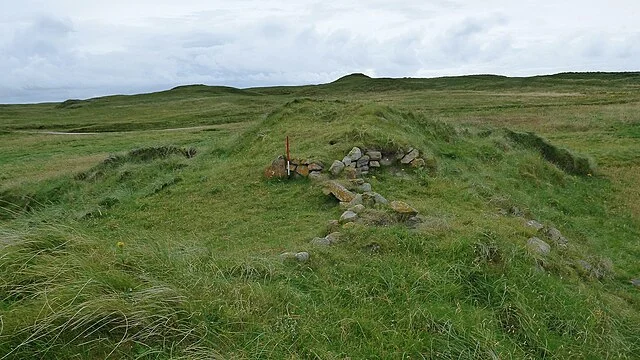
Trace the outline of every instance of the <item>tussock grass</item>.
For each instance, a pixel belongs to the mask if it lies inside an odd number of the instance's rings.
[[[534,130],[554,143],[594,155],[604,169],[622,164],[633,165],[633,105],[592,105],[609,101],[626,101],[636,96],[614,92],[634,77],[597,76],[592,80],[571,76],[561,79],[513,79],[484,76],[435,80],[427,85],[418,81],[350,77],[326,86],[251,90],[260,96],[198,86],[147,95],[96,99],[76,109],[53,109],[54,104],[0,108],[0,118],[18,117],[4,126],[39,127],[46,118],[69,128],[116,128],[128,121],[126,129],[220,123],[232,120],[246,122],[212,132],[199,129],[164,132],[109,134],[72,138],[3,133],[0,156],[1,177],[17,185],[3,188],[7,216],[0,221],[0,354],[5,358],[341,358],[634,358],[639,351],[640,293],[628,283],[637,273],[639,224],[620,197],[636,188],[630,175],[621,187],[608,177],[624,171],[603,171],[601,176],[575,176],[549,159],[535,146],[522,146],[499,129],[506,125],[518,132]],[[354,146],[379,148],[389,152],[409,146],[417,147],[432,164],[422,171],[399,166],[372,173],[367,181],[389,200],[404,200],[419,210],[424,219],[415,229],[387,219],[383,209],[367,225],[341,230],[341,242],[331,247],[311,246],[308,240],[326,234],[328,220],[338,218],[343,210],[311,180],[264,181],[261,169],[284,151],[284,136],[290,135],[293,156],[330,162],[340,158]],[[118,161],[86,164],[86,178],[69,175],[15,183],[14,171],[37,174],[23,159],[45,161],[53,154],[116,154]],[[526,239],[542,235],[523,224],[530,218],[558,228],[569,241],[566,249],[552,243],[549,256],[535,256],[526,251]],[[282,262],[277,255],[286,251],[310,251],[309,263]],[[615,133],[627,140],[612,147],[590,140]],[[24,208],[18,200],[25,194],[37,201]],[[190,147],[199,149],[195,158],[184,155]],[[594,89],[615,91],[602,97]]]

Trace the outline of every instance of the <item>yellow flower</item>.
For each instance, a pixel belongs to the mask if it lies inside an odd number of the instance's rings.
[[[118,242],[117,242],[116,246],[121,249],[125,246],[125,243],[121,241],[120,241]]]

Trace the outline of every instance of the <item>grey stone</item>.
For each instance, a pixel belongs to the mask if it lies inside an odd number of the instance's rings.
[[[398,150],[395,155],[396,160],[401,160],[405,155],[404,151],[402,150]]]
[[[366,171],[368,174],[369,168],[368,164],[367,166],[363,166],[358,169],[361,173],[365,173]]]
[[[362,204],[358,204],[354,206],[348,209],[348,210],[353,212],[357,214],[359,214],[365,210],[365,206]]]
[[[382,157],[382,155],[380,151],[368,151],[366,154],[369,156],[370,160],[379,161]]]
[[[354,221],[358,218],[358,216],[355,212],[347,210],[341,215],[340,220],[341,223],[353,222]]]
[[[349,207],[351,207],[362,204],[364,203],[362,194],[356,194],[354,198],[348,203],[349,205]]]
[[[358,187],[358,191],[363,192],[370,192],[372,191],[372,187],[370,183],[364,183]]]
[[[351,179],[350,182],[355,185],[361,185],[365,183],[365,180],[363,179]]]
[[[350,158],[347,156],[345,156],[342,160],[342,162],[345,166],[349,166],[352,162],[351,158]]]
[[[545,236],[555,243],[556,245],[565,246],[568,242],[568,240],[563,236],[559,230],[553,227],[546,229],[545,234]]]
[[[373,197],[374,199],[376,204],[388,204],[388,200],[378,193],[373,192]]]
[[[319,171],[311,171],[309,174],[309,178],[313,180],[321,180],[324,178],[322,173]]]
[[[401,163],[404,164],[408,164],[410,163],[419,156],[419,152],[417,149],[413,149],[401,159]]]
[[[324,238],[317,237],[313,239],[312,239],[310,243],[314,245],[325,246],[327,246],[331,245],[331,241],[325,237]]]
[[[327,225],[329,232],[332,232],[339,228],[340,225],[338,220],[330,220],[327,224]]]
[[[640,278],[635,278],[637,279],[631,279],[630,281],[632,285],[638,288],[640,288]]]
[[[544,228],[544,225],[539,222],[535,220],[530,220],[526,222],[526,226],[533,228],[537,231],[538,231]]]
[[[295,256],[296,260],[300,262],[306,262],[309,260],[310,256],[308,252],[299,252],[295,254]]]
[[[338,160],[335,160],[329,169],[330,172],[335,176],[339,175],[342,171],[344,169],[345,165],[344,163]]]
[[[370,161],[369,163],[369,167],[372,168],[379,168],[381,166],[379,161]]]
[[[368,165],[370,159],[368,155],[364,155],[358,159],[356,163],[356,167],[361,168]]]
[[[536,237],[532,237],[534,238],[530,238],[527,242],[527,249],[531,252],[538,255],[546,255],[550,253],[550,245],[542,240]]]
[[[353,161],[355,161],[359,160],[362,156],[362,152],[360,148],[356,147],[354,147],[349,153],[347,156],[348,157]]]
[[[335,181],[327,181],[323,190],[326,195],[332,194],[340,201],[345,202],[349,202],[353,200],[355,196],[355,194],[348,190],[341,184]]]

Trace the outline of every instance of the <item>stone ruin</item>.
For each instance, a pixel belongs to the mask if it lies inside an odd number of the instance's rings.
[[[395,152],[384,152],[380,150],[374,149],[364,151],[358,147],[353,147],[351,151],[341,160],[335,160],[327,170],[334,178],[342,174],[348,179],[352,179],[359,178],[378,168],[399,164],[406,165],[416,168],[431,167],[435,167],[435,158],[427,157],[427,160],[421,158],[419,150],[411,147],[407,151],[399,150]],[[279,156],[272,164],[265,169],[264,176],[269,179],[276,178],[282,179],[296,177],[302,177],[319,178],[325,168],[322,162],[311,160],[291,159],[290,164],[290,172],[287,171],[287,162],[285,156]]]

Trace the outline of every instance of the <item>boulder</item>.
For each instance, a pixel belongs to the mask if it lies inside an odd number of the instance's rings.
[[[342,162],[338,160],[335,160],[329,169],[330,172],[335,176],[339,175],[343,170],[345,168],[345,164]]]
[[[527,249],[532,253],[536,255],[548,255],[550,252],[550,245],[542,240],[536,237],[532,237],[534,238],[530,238],[527,242]]]
[[[358,173],[355,168],[356,167],[346,167],[344,171],[346,179],[355,179],[358,177]],[[351,164],[354,165],[354,163]]]
[[[375,161],[373,160],[369,162],[369,167],[372,168],[379,168],[381,166],[379,161]]]
[[[538,231],[544,228],[544,225],[539,222],[535,220],[528,220],[525,225],[534,229],[537,231]]]
[[[327,194],[332,194],[340,201],[345,202],[349,202],[354,199],[356,195],[347,189],[339,183],[335,181],[329,181],[325,183],[325,188],[324,192]]]
[[[337,232],[333,232],[331,233],[325,237],[331,244],[336,244],[336,243],[340,242],[341,233]]]
[[[322,180],[325,178],[321,172],[319,171],[311,171],[309,174],[309,178],[313,180]]]
[[[313,245],[323,246],[327,246],[331,245],[331,241],[325,237],[323,238],[317,237],[313,239],[309,242]]]
[[[310,256],[308,252],[299,252],[295,254],[295,257],[298,262],[306,262],[309,260]]]
[[[355,221],[358,217],[358,216],[355,212],[347,210],[341,215],[340,220],[341,223],[346,223]]]
[[[365,154],[369,156],[370,160],[377,161],[379,161],[382,157],[382,155],[380,151],[369,151]]]
[[[416,149],[412,149],[399,161],[403,164],[410,164],[414,159],[418,158],[419,154],[419,151]]]
[[[348,209],[348,210],[353,212],[357,214],[358,214],[362,213],[365,209],[365,206],[362,204],[358,204],[354,206]]]
[[[406,203],[402,201],[392,201],[389,205],[393,211],[394,211],[399,214],[412,216],[413,215],[417,215],[418,211],[417,210]]]
[[[296,173],[302,176],[307,177],[309,176],[309,167],[306,165],[297,165],[297,166],[295,170]]]
[[[631,284],[637,288],[640,288],[640,278],[635,278],[637,279],[632,279],[630,280]]]
[[[325,168],[324,167],[321,163],[315,162],[314,163],[310,163],[308,166],[309,171],[321,171]]]
[[[374,192],[373,195],[374,200],[376,204],[388,204],[388,200],[378,193]]]
[[[276,178],[285,178],[288,176],[286,166],[287,164],[285,158],[281,156],[274,160],[271,165],[264,169],[264,176],[269,179]]]
[[[352,206],[360,205],[364,203],[364,198],[362,194],[355,194],[354,198],[348,204],[349,207],[354,207]]]
[[[331,232],[332,232],[338,229],[340,225],[338,220],[331,220],[327,223],[328,231]]]
[[[410,165],[415,168],[423,168],[425,167],[425,163],[424,159],[420,158],[416,158],[410,162]]]
[[[566,246],[568,242],[568,240],[563,236],[559,230],[553,227],[550,227],[544,231],[544,235],[550,240],[554,242],[557,245],[562,246]]]
[[[370,183],[364,183],[359,186],[358,187],[358,191],[361,192],[370,192],[372,191],[372,187]]]
[[[350,160],[355,162],[355,161],[359,160],[362,156],[362,152],[360,148],[356,147],[355,147],[348,153],[347,157],[351,159]]]
[[[368,168],[369,160],[370,160],[368,155],[364,155],[358,159],[356,163],[356,167],[361,168],[365,166],[367,166]]]

